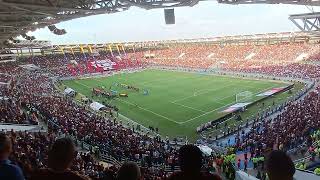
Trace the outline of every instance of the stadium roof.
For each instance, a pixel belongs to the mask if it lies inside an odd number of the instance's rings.
[[[0,0],[0,47],[4,46],[3,42],[9,40],[13,41],[16,36],[24,35],[28,32],[64,21],[82,17],[100,14],[106,14],[120,12],[128,9],[132,6],[134,6],[146,9],[186,6],[193,6],[199,2],[205,0],[129,0]],[[293,4],[320,6],[320,0],[218,0],[219,3],[234,4],[253,4],[257,3],[276,4]]]
[[[285,4],[302,5],[319,6],[320,6],[320,0],[218,0],[219,3],[231,4],[235,5],[240,4]]]
[[[31,31],[64,21],[87,16],[101,14],[106,14],[120,12],[129,9],[129,7],[134,6],[140,7],[146,9],[169,7],[188,6],[192,6],[199,2],[196,0],[144,0],[140,1],[134,0],[0,0],[0,46],[3,45],[2,42],[28,32]]]

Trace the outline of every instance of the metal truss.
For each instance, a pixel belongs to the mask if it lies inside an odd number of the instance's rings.
[[[198,3],[199,0],[0,0],[0,47],[3,42],[11,37],[15,37],[21,34],[64,21],[87,16],[102,14],[107,14],[119,12],[127,10],[132,6],[134,6],[146,9],[178,7],[183,6],[192,6]]]
[[[240,4],[286,4],[301,5],[318,6],[320,6],[320,1],[318,0],[216,0],[220,3],[231,4],[235,5]]]
[[[3,46],[3,42],[13,37],[15,37],[40,28],[46,27],[50,25],[69,20],[93,15],[114,13],[127,10],[133,6],[139,7],[147,10],[157,8],[169,8],[185,6],[194,6],[200,1],[206,1],[204,0],[0,0],[0,47]],[[261,3],[270,4],[296,4],[305,5],[320,6],[320,0],[214,0],[220,3],[235,4],[257,4]]]
[[[302,14],[291,15],[289,16],[289,20],[290,20],[302,31],[310,32],[319,31],[320,27],[320,13],[318,12],[314,13]]]

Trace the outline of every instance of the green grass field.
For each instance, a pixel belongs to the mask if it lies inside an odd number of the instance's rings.
[[[121,83],[149,90],[149,95],[143,95],[142,91],[138,92],[113,86],[112,89],[122,93],[128,93],[129,97],[118,98],[111,100],[111,103],[118,106],[121,114],[137,122],[146,127],[150,125],[159,128],[159,132],[164,136],[174,137],[176,136],[183,137],[187,136],[193,140],[197,137],[195,131],[198,126],[206,122],[211,121],[225,115],[221,111],[225,108],[235,103],[235,94],[245,91],[249,91],[254,94],[250,100],[251,101],[257,100],[256,94],[260,93],[275,87],[282,87],[288,85],[283,82],[270,81],[266,80],[259,80],[236,78],[227,76],[205,75],[197,73],[178,72],[157,70],[147,70],[140,72],[119,74],[109,77],[72,80],[63,81],[65,85],[74,89],[87,97],[91,98],[91,91],[93,87],[103,86],[108,89],[115,83]],[[288,93],[282,93],[274,97],[279,102],[286,99],[289,95]],[[101,102],[110,102],[105,98],[93,97],[94,100]],[[244,116],[248,116],[260,108],[254,106],[247,111],[254,111]],[[298,90],[302,85],[293,89]]]

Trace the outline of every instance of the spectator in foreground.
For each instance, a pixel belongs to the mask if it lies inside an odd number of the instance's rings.
[[[41,169],[37,171],[32,175],[31,180],[44,180],[42,179],[49,180],[86,180],[87,178],[79,175],[74,172],[73,172],[68,169],[72,166],[72,162],[77,155],[77,151],[75,151],[75,147],[71,139],[66,138],[63,138],[56,140],[49,151],[48,158],[48,169]]]
[[[277,151],[272,151],[267,159],[266,164],[266,168],[267,174],[270,180],[293,180],[293,176],[295,173],[295,168],[294,164],[291,159],[286,153],[282,151],[276,150]]]
[[[185,145],[180,148],[179,153],[179,162],[181,171],[173,174],[169,177],[169,180],[221,180],[221,179],[218,175],[214,175],[206,172],[201,172],[203,158],[201,150],[196,146],[194,145]]]
[[[12,145],[11,141],[5,134],[1,133],[0,136],[0,179],[3,180],[7,179],[14,180],[24,180],[24,177],[21,169],[17,166],[11,163],[11,162],[8,158],[12,151]]]
[[[132,162],[125,162],[121,167],[118,172],[117,179],[118,180],[140,180],[141,178],[141,173],[139,168],[136,163]]]

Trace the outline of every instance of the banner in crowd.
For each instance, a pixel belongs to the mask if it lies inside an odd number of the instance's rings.
[[[224,110],[222,111],[225,113],[231,113],[239,110],[244,108],[252,102],[248,102],[250,103],[238,103],[231,106]]]
[[[28,70],[32,71],[33,70],[37,70],[41,68],[33,64],[26,64],[24,65],[18,65],[21,67]]]
[[[108,59],[104,60],[102,60],[90,61],[88,65],[89,66],[90,66],[96,69],[103,69],[105,71],[112,70],[116,69],[116,64],[117,66],[116,62],[114,62]]]
[[[262,93],[255,95],[258,96],[270,96],[276,93],[283,91],[286,87],[281,87],[277,88],[273,88],[269,90]]]
[[[75,93],[75,91],[71,88],[67,88],[64,90],[64,94],[67,95],[71,95]]]
[[[95,111],[99,111],[106,107],[105,105],[104,107],[104,105],[97,102],[94,102],[90,104],[90,108],[94,110]]]

